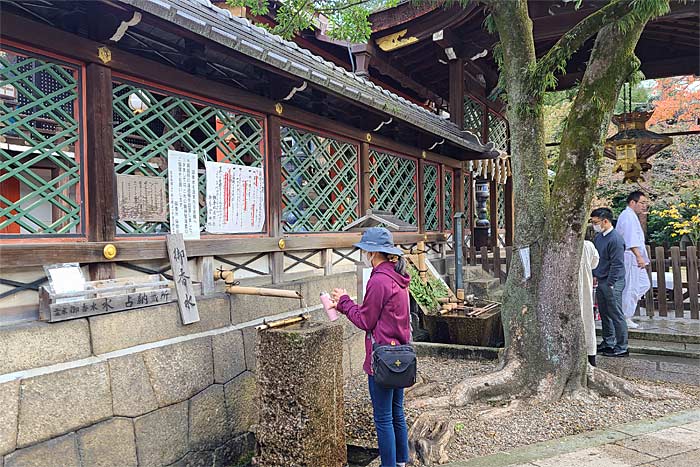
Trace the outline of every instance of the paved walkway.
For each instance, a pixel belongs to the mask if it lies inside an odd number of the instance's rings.
[[[636,422],[618,426],[608,430],[596,431],[536,444],[489,456],[448,464],[448,467],[624,467],[634,466],[655,467],[700,467],[700,410],[693,410],[679,413],[656,420]]]

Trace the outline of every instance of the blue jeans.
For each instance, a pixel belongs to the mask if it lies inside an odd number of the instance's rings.
[[[622,292],[625,286],[624,278],[611,284],[606,280],[599,280],[596,293],[601,320],[603,342],[607,347],[612,348],[615,353],[624,352],[628,350],[628,328],[622,308]]]
[[[385,388],[374,383],[374,377],[369,375],[368,380],[370,397],[372,401],[374,421],[377,435],[382,467],[395,467],[397,463],[407,463],[409,458],[408,439],[408,431],[404,413],[404,392],[403,388],[397,389]]]

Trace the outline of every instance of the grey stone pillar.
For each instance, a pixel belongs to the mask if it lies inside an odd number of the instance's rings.
[[[260,411],[260,421],[257,432],[257,436],[260,449],[259,465],[266,467],[340,467],[346,465],[347,457],[344,428],[343,369],[343,330],[340,324],[304,322],[300,324],[260,332],[258,352],[258,379]]]

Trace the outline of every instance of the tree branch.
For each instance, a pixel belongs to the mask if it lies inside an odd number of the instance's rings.
[[[564,72],[567,61],[588,39],[596,35],[602,27],[629,14],[633,8],[631,0],[615,0],[588,16],[561,37],[538,62],[534,71],[533,82],[545,87],[553,86],[552,78],[547,79],[547,75],[558,70]]]

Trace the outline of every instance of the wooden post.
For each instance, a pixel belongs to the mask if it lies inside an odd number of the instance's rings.
[[[677,247],[671,247],[671,264],[673,275],[673,293],[674,303],[675,317],[680,318],[684,317],[683,302],[683,295],[682,278],[680,266],[680,248],[676,246]]]
[[[214,293],[216,288],[214,278],[214,260],[213,256],[201,256],[196,258],[196,272],[198,281],[201,283],[202,289],[202,295],[206,296],[206,295]]]
[[[489,135],[488,120],[489,110],[487,106],[482,104],[482,129],[481,133],[482,141],[485,145],[488,141]]]
[[[438,214],[437,212],[438,220],[438,230],[445,232],[444,214],[445,210],[445,185],[446,181],[445,172],[445,164],[439,164],[438,171]]]
[[[417,188],[418,204],[418,230],[421,234],[425,232],[425,212],[424,187],[424,169],[425,165],[423,160],[421,157],[418,161],[418,184]]]
[[[690,307],[691,319],[700,319],[700,308],[698,298],[699,289],[698,291],[700,279],[698,276],[698,257],[697,248],[693,246],[688,246],[686,251],[687,261],[687,272],[688,288]]]
[[[474,187],[474,179],[473,174],[470,170],[468,181],[469,185],[468,195],[469,194],[467,211],[469,230],[470,228],[470,235],[469,260],[470,265],[476,265],[476,249],[474,240],[475,232],[475,210]]]
[[[512,177],[508,176],[504,188],[504,203],[505,235],[505,242],[506,246],[512,246],[514,238],[514,226],[513,193],[513,184]]]
[[[488,247],[484,246],[480,247],[481,262],[482,267],[487,273],[489,270],[488,251]]]
[[[499,282],[504,283],[503,278],[501,273],[500,262],[500,247],[496,244],[493,249],[493,272],[496,278],[499,279]]]
[[[454,208],[455,212],[464,212],[465,207],[464,200],[465,187],[464,180],[464,173],[463,169],[455,169],[453,176],[455,180],[453,197],[454,199]]]
[[[489,181],[490,189],[490,217],[491,231],[490,242],[489,242],[492,247],[496,247],[498,244],[498,232],[499,228],[498,221],[498,194],[499,184],[494,180]]]
[[[511,265],[513,247],[511,246],[506,246],[506,256],[505,261],[506,261],[505,265],[506,275],[506,279],[509,272]]]
[[[465,92],[464,85],[464,59],[460,58],[449,61],[449,104],[450,120],[457,125],[460,129],[464,129],[464,96]]]
[[[268,167],[267,178],[269,198],[268,207],[268,226],[269,236],[274,238],[281,237],[283,233],[281,216],[282,210],[282,195],[281,191],[282,181],[281,161],[282,157],[281,140],[281,122],[279,117],[275,115],[267,115],[267,129]],[[283,281],[284,269],[284,253],[281,251],[269,254],[269,267],[273,283],[279,283]]]
[[[655,251],[657,270],[657,290],[658,296],[659,316],[663,317],[667,316],[666,287],[665,276],[665,252],[663,247],[656,247]]]
[[[366,211],[371,208],[371,200],[370,187],[371,183],[370,179],[371,173],[369,154],[369,143],[363,141],[360,145],[360,198],[361,216],[365,215]]]
[[[333,249],[324,249],[322,252],[322,259],[324,267],[324,275],[328,276],[333,274]]]
[[[655,313],[654,299],[653,292],[653,288],[651,285],[646,294],[646,313],[649,318],[653,317]],[[649,284],[652,285],[652,273],[653,263],[651,260],[650,263],[646,268],[646,273],[648,274]],[[647,254],[650,259],[652,258],[650,246],[646,245]]]
[[[86,134],[87,150],[85,167],[87,168],[87,190],[88,196],[87,231],[88,241],[114,241],[116,231],[115,182],[113,135],[112,122],[113,118],[112,99],[112,78],[111,69],[97,63],[89,63],[86,68]],[[112,263],[95,263],[88,266],[91,280],[100,280],[114,278],[116,266]]]

